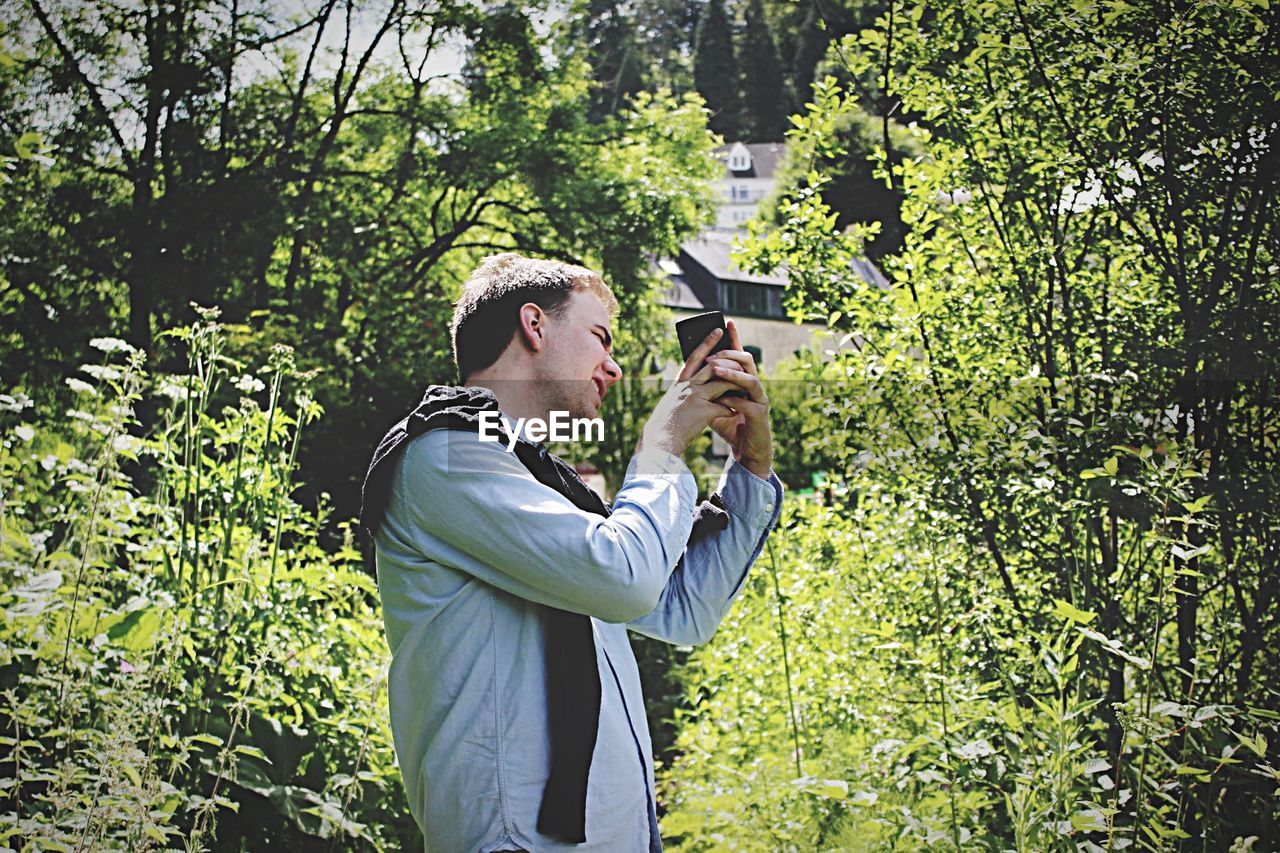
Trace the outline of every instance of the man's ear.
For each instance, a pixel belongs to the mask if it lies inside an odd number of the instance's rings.
[[[518,337],[531,351],[536,352],[540,350],[544,344],[547,320],[547,314],[535,303],[530,302],[521,306],[519,314],[519,327],[517,331]]]

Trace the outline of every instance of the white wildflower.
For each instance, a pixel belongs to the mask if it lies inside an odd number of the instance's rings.
[[[31,426],[23,424],[15,427],[14,432],[22,441],[27,442],[31,441],[35,435],[35,431]]]
[[[137,352],[136,348],[124,341],[117,338],[104,337],[90,339],[90,346],[108,354],[119,352],[133,353]]]
[[[101,381],[115,381],[121,378],[123,374],[119,369],[109,365],[90,365],[86,364],[81,366],[81,370],[92,377]]]
[[[156,388],[156,393],[161,396],[166,397],[177,402],[181,402],[187,399],[187,390],[185,386],[170,377],[163,377],[159,382]]]
[[[232,385],[243,393],[247,394],[251,394],[259,392],[265,389],[265,383],[261,380],[251,375],[242,375],[233,381]]]
[[[116,436],[113,442],[113,449],[118,452],[128,454],[136,454],[138,450],[142,447],[142,443],[137,437],[125,433]]]
[[[15,412],[19,412],[33,405],[31,398],[24,394],[19,393],[15,395],[0,394],[0,411]]]
[[[66,384],[75,392],[81,394],[87,394],[93,396],[97,396],[97,389],[92,385],[76,377],[67,377],[65,380]]]

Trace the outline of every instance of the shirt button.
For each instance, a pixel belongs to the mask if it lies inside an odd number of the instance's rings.
[[[774,504],[771,502],[765,504],[764,508],[765,512],[771,513],[774,509]]]

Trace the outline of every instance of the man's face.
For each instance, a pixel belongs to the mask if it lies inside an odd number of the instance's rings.
[[[575,290],[565,305],[561,315],[549,315],[545,347],[537,359],[539,380],[544,386],[542,390],[548,411],[567,411],[572,418],[592,418],[598,416],[601,402],[609,387],[621,378],[621,370],[611,357],[612,339],[609,312],[599,297],[587,290]]]

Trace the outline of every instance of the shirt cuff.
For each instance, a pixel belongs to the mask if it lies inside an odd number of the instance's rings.
[[[693,476],[681,458],[667,452],[653,448],[647,448],[632,456],[624,478],[629,481],[634,477],[657,477],[676,480],[684,475]]]
[[[780,480],[771,468],[768,480],[759,477],[729,457],[716,490],[720,493],[724,508],[753,526],[761,527],[772,526],[780,513],[784,489]]]

